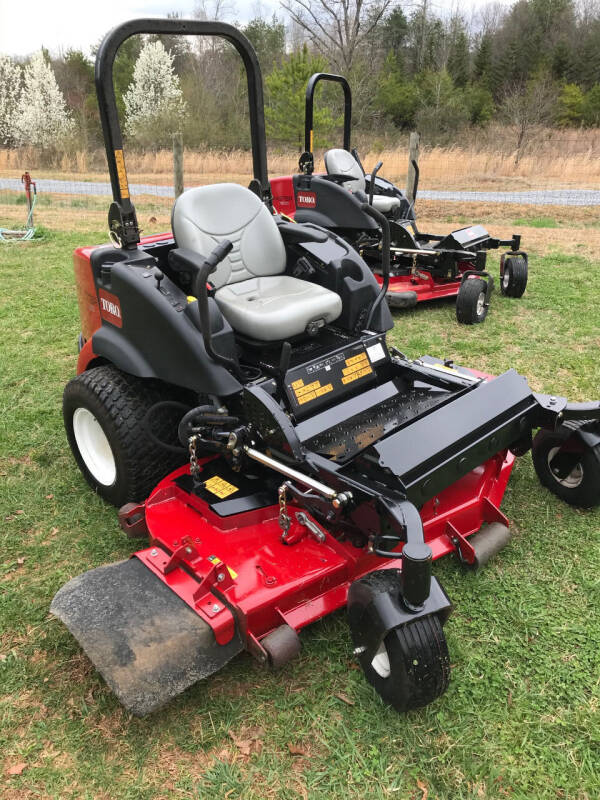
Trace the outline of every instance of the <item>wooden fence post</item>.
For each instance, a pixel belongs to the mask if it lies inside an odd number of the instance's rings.
[[[173,157],[174,179],[174,184],[175,198],[179,197],[184,192],[183,169],[183,139],[181,131],[173,134]]]
[[[413,191],[415,176],[415,171],[413,165],[413,159],[418,165],[419,157],[420,134],[417,132],[411,132],[409,140],[409,153],[406,189],[405,194],[410,203],[414,202]]]

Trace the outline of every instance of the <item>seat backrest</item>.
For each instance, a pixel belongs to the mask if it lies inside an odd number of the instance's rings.
[[[183,193],[176,201],[172,215],[172,227],[177,246],[192,250],[206,256],[223,240],[228,239],[234,244],[231,252],[218,266],[216,271],[210,277],[211,282],[216,288],[251,278],[278,274],[284,271],[286,263],[286,254],[284,245],[273,216],[257,195],[240,185],[224,183],[194,188]]]
[[[324,156],[325,166],[328,174],[352,175],[354,180],[345,181],[343,185],[351,191],[365,191],[366,183],[364,174],[359,164],[349,151],[340,148],[328,150]]]

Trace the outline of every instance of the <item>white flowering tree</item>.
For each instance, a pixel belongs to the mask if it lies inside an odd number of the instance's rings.
[[[27,145],[47,150],[58,145],[66,139],[73,131],[73,122],[66,107],[65,100],[59,88],[51,65],[47,63],[42,51],[35,53],[24,71],[23,86],[16,109],[13,127],[16,144]]]
[[[14,125],[17,106],[21,85],[21,68],[8,56],[0,54],[0,146],[11,146],[14,142]]]
[[[179,79],[173,68],[173,57],[160,41],[146,43],[142,49],[134,67],[133,80],[123,97],[125,108],[125,132],[136,138],[142,143],[150,143],[156,146],[167,144],[167,138],[181,127],[181,116],[185,109]]]

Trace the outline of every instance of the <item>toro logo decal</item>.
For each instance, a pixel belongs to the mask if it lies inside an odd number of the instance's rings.
[[[122,317],[120,303],[118,297],[101,289],[98,292],[101,318],[120,328],[122,327]]]
[[[317,201],[316,195],[314,192],[301,190],[297,194],[296,203],[297,207],[304,208],[312,208],[316,207]]]

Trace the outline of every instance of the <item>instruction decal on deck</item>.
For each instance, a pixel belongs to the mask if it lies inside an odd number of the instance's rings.
[[[238,491],[238,488],[224,479],[218,476],[214,476],[204,482],[204,488],[212,494],[216,495],[219,499],[223,499]]]

